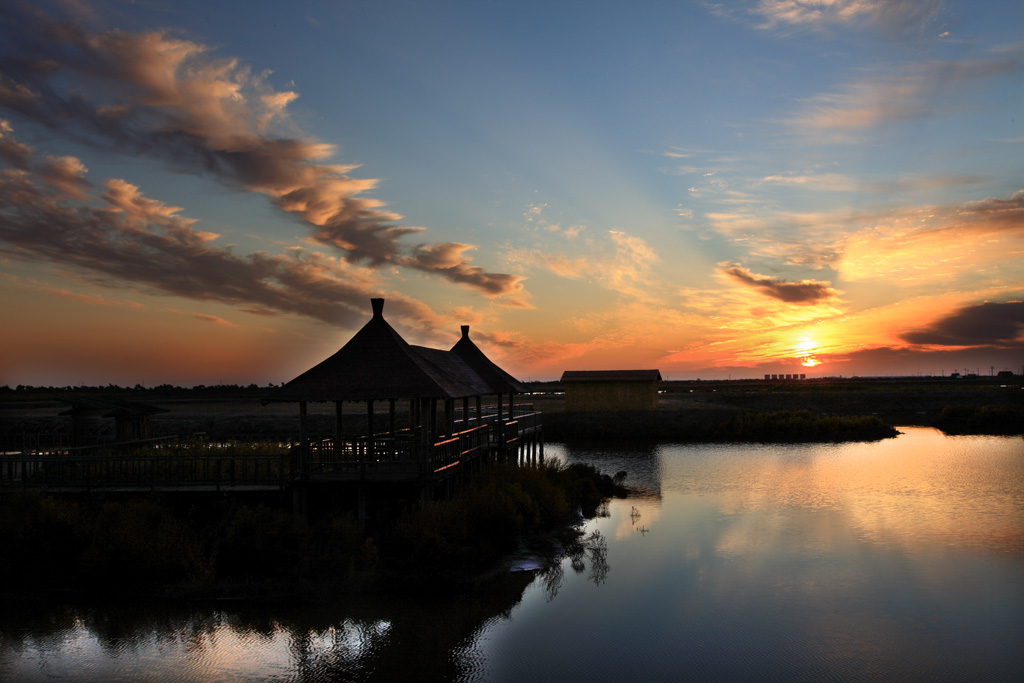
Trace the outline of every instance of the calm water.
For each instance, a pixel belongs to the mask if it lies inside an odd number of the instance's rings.
[[[576,450],[548,444],[548,457],[594,463],[609,473],[625,469],[639,496],[609,504],[606,515],[586,524],[586,545],[549,570],[511,573],[486,593],[420,601],[344,598],[336,605],[297,610],[126,605],[101,609],[65,608],[34,614],[4,614],[0,627],[0,679],[126,681],[312,680],[604,681],[609,680],[1024,680],[1024,439],[944,436],[930,429],[904,428],[902,437],[873,444],[789,446],[662,446],[648,450]]]

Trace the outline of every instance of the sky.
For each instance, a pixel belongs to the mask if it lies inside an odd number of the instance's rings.
[[[1015,0],[764,0],[648,2],[276,2],[8,0],[0,12],[0,385],[280,384],[335,352],[369,319],[371,297],[386,298],[384,317],[412,344],[450,349],[464,323],[490,358],[524,381],[556,379],[566,370],[658,368],[667,380],[762,377],[767,373],[804,373],[809,377],[981,373],[1024,370],[1024,4]]]

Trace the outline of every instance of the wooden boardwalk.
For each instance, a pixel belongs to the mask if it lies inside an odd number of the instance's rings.
[[[475,471],[486,463],[498,461],[525,463],[543,460],[543,439],[541,413],[532,412],[501,420],[494,417],[465,425],[457,421],[453,433],[434,443],[420,444],[410,431],[355,437],[315,439],[288,443],[284,454],[197,454],[168,443],[135,442],[92,449],[57,449],[45,452],[31,451],[0,456],[0,495],[23,491],[54,493],[90,492],[103,493],[252,493],[283,492],[297,485],[343,483],[377,484],[400,483],[428,486]]]

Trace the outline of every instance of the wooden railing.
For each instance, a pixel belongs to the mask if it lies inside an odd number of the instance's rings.
[[[144,489],[207,486],[218,490],[222,487],[253,485],[282,487],[291,480],[292,470],[290,455],[186,455],[178,454],[156,455],[108,455],[98,456],[23,454],[3,456],[0,460],[0,487],[8,489],[68,489],[125,488]]]
[[[405,430],[393,434],[322,439],[309,442],[304,464],[298,457],[301,453],[298,442],[285,443],[285,452],[275,455],[259,453],[221,454],[189,451],[189,444],[171,444],[158,439],[80,449],[55,449],[50,452],[33,452],[0,456],[0,491],[19,490],[124,488],[147,489],[206,486],[215,488],[252,485],[284,487],[297,477],[331,475],[343,478],[372,477],[415,478],[439,473],[494,452],[503,455],[516,448],[521,437],[537,429],[541,425],[540,413],[522,412],[513,420],[498,420],[496,416],[430,444],[424,449],[416,432]]]
[[[365,437],[345,437],[341,440],[327,439],[312,441],[309,445],[308,468],[310,475],[333,473],[361,473],[406,472],[410,474],[437,472],[486,453],[489,447],[492,425],[486,423],[459,432],[432,444],[425,451],[418,439],[412,432],[375,436],[372,440]]]
[[[458,433],[449,438],[434,444],[430,453],[429,469],[433,472],[437,472],[459,464],[464,461],[472,459],[487,453],[489,448],[490,425],[484,424]]]

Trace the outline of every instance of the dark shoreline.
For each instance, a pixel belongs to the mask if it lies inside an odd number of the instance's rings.
[[[0,563],[4,603],[68,601],[159,600],[317,603],[325,595],[437,593],[478,589],[510,570],[511,557],[531,556],[546,566],[581,541],[576,523],[599,514],[604,500],[627,495],[627,490],[591,466],[548,466],[534,467],[497,466],[450,500],[399,510],[389,518],[360,525],[350,513],[333,510],[312,521],[300,519],[283,506],[242,503],[225,498],[201,503],[143,495],[119,499],[17,493],[0,499],[0,541],[6,552]]]

